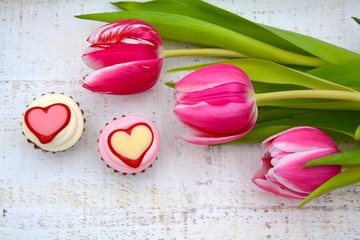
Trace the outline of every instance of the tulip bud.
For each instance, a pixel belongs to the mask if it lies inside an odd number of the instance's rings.
[[[332,154],[340,152],[335,143],[330,137],[320,130],[312,127],[296,127],[273,136],[267,139],[263,142],[262,147],[266,149],[262,159],[262,168],[256,172],[252,180],[260,188],[278,195],[289,198],[304,199],[313,191],[325,182],[337,174],[341,171],[341,166],[337,165],[331,165],[307,167],[302,167],[306,162]]]
[[[257,109],[253,87],[249,78],[242,70],[235,66],[228,64],[218,64],[205,67],[191,73],[176,83],[175,87],[176,91],[175,95],[176,103],[174,110],[175,115],[186,125],[194,131],[188,133],[182,134],[181,138],[186,141],[195,144],[204,145],[217,144],[231,141],[241,137],[250,131],[255,124],[257,116]]]
[[[85,77],[83,87],[93,92],[117,94],[121,95],[138,93],[148,90],[157,82],[162,68],[163,60],[161,56],[162,46],[162,41],[157,31],[150,24],[137,20],[121,20],[103,26],[94,31],[86,40],[92,44],[82,58],[85,64],[97,71]]]

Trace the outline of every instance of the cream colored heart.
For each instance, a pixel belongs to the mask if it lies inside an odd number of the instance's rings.
[[[148,148],[152,142],[152,133],[148,126],[140,125],[133,128],[130,135],[124,131],[119,131],[114,133],[111,138],[111,144],[113,149],[120,155],[129,159],[135,160],[139,158]]]

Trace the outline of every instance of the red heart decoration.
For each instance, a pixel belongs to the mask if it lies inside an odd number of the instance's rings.
[[[67,105],[60,103],[55,103],[57,104],[50,105],[46,107],[35,107],[28,109],[25,113],[24,117],[25,123],[29,129],[38,139],[42,144],[46,144],[52,141],[56,136],[60,132],[69,124],[71,115],[71,111]]]
[[[140,166],[145,155],[148,150],[152,145],[154,137],[151,128],[145,123],[137,123],[126,129],[117,129],[111,132],[108,137],[107,142],[108,140],[108,145],[112,153],[128,166],[133,168],[137,168]],[[130,138],[132,137],[132,133],[134,129],[139,126],[143,126],[147,127],[150,131],[151,135],[151,140],[149,144],[144,147],[142,154],[136,159],[131,159],[125,156],[124,156],[118,152],[115,146],[112,146],[112,140],[113,136],[116,140],[116,135],[120,132],[122,132],[126,134]],[[145,146],[136,146],[132,145],[132,147],[143,147]],[[131,141],[133,140],[129,139],[131,143]],[[132,142],[135,143],[137,142]]]

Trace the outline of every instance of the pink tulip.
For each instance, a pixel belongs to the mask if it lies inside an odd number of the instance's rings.
[[[263,142],[262,147],[266,149],[262,159],[262,168],[256,172],[252,180],[256,185],[262,189],[284,197],[290,198],[303,199],[322,184],[337,174],[341,171],[341,166],[337,165],[327,166],[301,167],[305,163],[312,160],[339,152],[335,142],[327,135],[318,129],[309,127],[296,127],[273,136],[267,139]]]
[[[250,131],[256,122],[257,112],[253,87],[249,78],[242,70],[235,66],[227,64],[218,64],[205,67],[191,73],[176,83],[175,87],[176,91],[175,95],[176,103],[174,110],[175,115],[186,125],[192,129],[193,131],[181,135],[181,139],[194,144],[204,145],[217,144],[231,141],[241,137]]]
[[[92,44],[82,58],[86,65],[96,70],[91,74],[86,76],[84,80],[83,87],[94,92],[124,95],[137,93],[145,91],[149,89],[156,84],[160,74],[163,62],[161,55],[162,47],[162,41],[158,33],[152,26],[145,22],[137,20],[121,20],[103,26],[94,31],[86,40]]]

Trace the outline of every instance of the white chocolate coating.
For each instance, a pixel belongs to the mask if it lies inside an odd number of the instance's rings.
[[[46,144],[42,144],[39,140],[29,129],[25,122],[24,114],[22,121],[22,128],[23,132],[27,138],[37,146],[42,149],[48,151],[54,152],[61,151],[65,150],[75,145],[80,138],[83,132],[84,128],[84,120],[82,112],[77,103],[73,99],[62,94],[58,94],[50,93],[42,96],[36,99],[26,108],[25,112],[29,109],[35,107],[46,107],[57,103],[61,103],[67,105],[71,112],[70,122],[68,124],[62,131],[58,133],[54,139],[50,142]]]
[[[139,158],[147,148],[151,145],[153,136],[151,131],[147,126],[141,125],[136,127],[132,130],[131,135],[121,131],[116,133],[112,135],[111,144],[114,150],[119,154],[129,159],[135,160]]]

